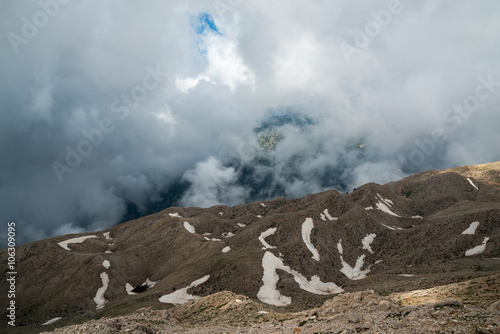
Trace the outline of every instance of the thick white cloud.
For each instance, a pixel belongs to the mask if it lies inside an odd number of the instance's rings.
[[[0,198],[2,206],[0,221],[16,220],[22,228],[18,233],[20,243],[62,233],[108,227],[134,214],[151,212],[169,203],[204,206],[220,203],[231,204],[283,195],[293,197],[334,187],[345,192],[367,181],[385,182],[427,168],[439,168],[498,160],[500,83],[500,5],[495,1],[472,2],[398,1],[255,1],[227,2],[228,6],[213,7],[221,2],[185,1],[111,2],[95,3],[74,1],[58,6],[56,13],[30,31],[28,25],[45,17],[38,1],[5,1],[0,4],[0,75],[0,156]],[[283,137],[273,151],[266,152],[258,146],[259,134],[254,132],[268,117],[293,114],[311,117],[313,125],[275,127]],[[63,173],[61,184],[52,167],[54,160],[66,165],[67,147],[91,150],[71,172]],[[201,13],[210,13],[219,33],[207,30],[200,35],[192,24]],[[85,134],[95,133],[90,147],[81,141],[89,140]],[[25,39],[12,45],[12,33]],[[107,128],[102,138],[93,130]],[[469,103],[470,110],[454,108]]]

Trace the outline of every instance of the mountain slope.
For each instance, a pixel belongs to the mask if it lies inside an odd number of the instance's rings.
[[[16,247],[18,275],[16,284],[17,324],[24,332],[44,330],[40,324],[60,316],[60,326],[96,317],[125,314],[142,307],[168,309],[177,303],[227,290],[286,311],[295,311],[317,306],[336,293],[371,289],[382,295],[461,281],[500,272],[500,162],[492,164],[462,167],[444,171],[427,171],[384,185],[369,183],[344,196],[334,190],[291,200],[278,198],[268,202],[239,205],[234,207],[218,206],[206,209],[194,208],[172,208],[98,232],[61,236]],[[7,252],[2,249],[0,260],[7,263]],[[2,281],[2,291],[7,290],[6,281]]]

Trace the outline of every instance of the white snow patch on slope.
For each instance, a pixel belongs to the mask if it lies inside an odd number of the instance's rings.
[[[324,221],[326,221],[326,217],[322,212],[320,215],[320,219]]]
[[[145,290],[148,290],[153,287],[160,281],[152,281],[147,278],[145,282],[140,285],[139,286],[139,287],[143,287],[145,286],[148,288]],[[125,287],[127,294],[132,295],[136,295],[137,293],[133,291],[134,287],[131,284],[127,283],[126,283]]]
[[[195,232],[195,227],[187,222],[185,222],[187,221],[183,222],[183,225],[185,229],[189,232],[194,234]]]
[[[49,325],[56,322],[57,321],[62,319],[62,317],[56,317],[52,319],[51,319],[46,322],[40,325]]]
[[[410,218],[417,219],[423,219],[423,217],[419,215],[415,215]]]
[[[339,239],[338,243],[337,244],[337,248],[339,253],[342,254],[343,254],[342,239]]]
[[[396,226],[389,226],[385,224],[381,223],[381,225],[391,230],[402,230],[404,229]]]
[[[111,253],[113,252],[108,250],[106,251],[104,252],[106,253]]]
[[[485,237],[482,244],[475,247],[466,251],[465,254],[465,256],[469,256],[482,254],[485,250],[486,248],[486,244],[489,239],[488,237]]]
[[[344,261],[343,256],[340,256],[341,261],[343,266],[340,270],[346,277],[352,280],[358,280],[366,278],[366,276],[370,271],[370,266],[368,266],[368,268],[364,270],[360,269],[362,268],[364,263],[365,256],[364,254],[360,256],[359,256],[354,267],[352,267],[347,263]]]
[[[110,267],[110,262],[108,260],[104,260],[102,263],[102,264],[105,269],[109,269]]]
[[[477,191],[478,189],[478,188],[473,182],[470,178],[467,178],[467,180]]]
[[[393,212],[386,204],[381,202],[378,202],[374,205],[376,205],[377,209],[384,212],[397,217],[401,217],[400,216]]]
[[[320,259],[320,256],[318,250],[312,245],[311,240],[311,234],[312,230],[314,227],[313,219],[311,218],[306,218],[302,225],[302,238],[307,247],[311,252],[313,254],[312,258],[317,261],[321,260]]]
[[[367,234],[362,240],[362,245],[363,245],[362,249],[368,250],[369,252],[373,254],[374,253],[372,249],[371,248],[371,244],[374,240],[376,236],[376,234],[372,234],[374,233],[370,234]]]
[[[273,246],[272,246],[265,241],[265,238],[269,236],[274,234],[277,230],[277,228],[269,228],[269,229],[261,233],[258,239],[263,245],[264,246],[263,249],[272,249],[277,247]]]
[[[373,206],[369,206],[371,207],[367,207],[364,209],[368,211],[369,210],[373,210]]]
[[[131,284],[127,283],[126,283],[125,287],[127,294],[131,295],[135,295],[138,293],[134,292],[133,291],[134,287]]]
[[[183,218],[177,213],[169,213],[169,216],[173,218]]]
[[[475,234],[475,232],[480,223],[478,222],[480,221],[473,221],[468,228],[461,233],[461,234],[466,235],[471,235]]]
[[[99,238],[95,235],[88,235],[90,236],[85,236],[69,239],[58,243],[59,246],[66,250],[71,251],[71,250],[68,246],[68,244],[77,243],[81,243],[88,239],[93,238]]]
[[[187,290],[193,287],[199,286],[205,282],[210,278],[210,275],[207,275],[193,282],[186,287],[175,291],[175,292],[165,295],[159,298],[159,301],[163,303],[178,304],[182,304],[188,301],[193,300],[199,299],[202,297],[192,295],[187,293]]]
[[[235,234],[231,232],[223,232],[222,235],[223,238],[229,238],[234,236]]]
[[[107,273],[103,272],[99,275],[102,281],[102,285],[104,285],[98,289],[94,298],[93,299],[96,304],[96,309],[100,309],[103,308],[108,301],[104,298],[104,295],[108,287],[109,281],[109,277]]]
[[[386,205],[391,206],[394,204],[392,200],[386,199],[384,199],[381,195],[377,193],[377,195],[380,199],[380,200],[386,204]]]
[[[230,246],[227,246],[222,249],[222,253],[227,253],[231,250]]]
[[[335,217],[333,217],[329,214],[328,209],[326,209],[323,211],[327,219],[328,218],[330,221],[337,220],[339,219]]]
[[[241,223],[237,223],[238,226],[241,227],[245,227],[246,225]]]
[[[311,280],[307,280],[304,276],[299,273],[284,265],[281,259],[280,259],[270,252],[268,251],[263,255],[262,265],[264,269],[264,272],[262,280],[264,284],[259,290],[257,294],[258,299],[263,302],[271,305],[280,306],[285,306],[291,304],[291,297],[281,295],[276,286],[280,276],[276,272],[278,268],[294,276],[294,280],[298,283],[300,288],[311,293],[324,295],[343,292],[343,289],[333,283],[324,283],[320,281],[319,277],[315,275],[311,277]]]
[[[257,218],[262,218],[262,216],[261,215],[257,215]]]
[[[389,207],[392,207],[393,203],[394,204],[391,200],[383,198],[380,194],[377,193],[377,196],[382,200],[375,204],[378,210],[382,211],[391,215],[398,217],[400,217],[400,216],[393,212]],[[366,207],[365,210],[367,209]]]
[[[408,277],[412,277],[415,275],[413,274],[399,274],[399,276]]]
[[[204,237],[205,240],[210,241],[219,242],[223,240],[216,238],[210,238]]]
[[[260,203],[261,206],[266,207],[266,205],[264,203]]]
[[[110,232],[107,232],[103,233],[103,236],[108,240],[112,240],[112,238],[110,236]]]

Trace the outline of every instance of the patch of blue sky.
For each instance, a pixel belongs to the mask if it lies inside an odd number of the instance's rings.
[[[201,12],[197,17],[192,19],[191,23],[197,35],[204,35],[208,33],[212,33],[216,35],[222,35],[218,28],[214,22],[210,14],[206,13],[207,12]]]
[[[211,15],[205,12],[201,12],[196,16],[192,16],[190,22],[191,20],[191,25],[194,31],[199,37],[196,43],[200,56],[206,60],[207,52],[205,44],[204,37],[211,34],[220,36],[223,34],[219,30],[214,21]]]

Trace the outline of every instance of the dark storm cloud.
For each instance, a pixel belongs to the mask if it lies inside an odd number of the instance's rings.
[[[492,0],[474,4],[462,0],[448,3],[397,1],[326,2],[202,1],[101,2],[49,1],[5,1],[0,4],[1,59],[0,188],[0,221],[16,220],[20,243],[60,234],[101,229],[123,221],[131,211],[144,214],[167,203],[201,206],[236,203],[284,195],[292,198],[334,187],[344,192],[369,181],[383,183],[419,170],[498,160],[500,81],[499,61],[500,35],[499,5]],[[259,146],[259,138],[267,132],[255,131],[268,119],[282,115],[312,118],[311,124],[285,123],[268,130],[280,133],[280,140],[270,152]]]

